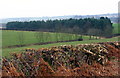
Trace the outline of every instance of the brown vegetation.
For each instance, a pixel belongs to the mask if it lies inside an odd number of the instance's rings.
[[[63,76],[85,76],[119,76],[119,60],[120,46],[120,42],[108,42],[106,43],[90,44],[82,45],[78,45],[74,46],[70,45],[65,45],[56,47],[46,48],[42,48],[38,50],[32,49],[26,49],[26,52],[24,52],[20,54],[13,53],[12,56],[14,56],[10,59],[4,58],[2,60],[3,65],[2,68],[2,75],[3,77],[8,76],[6,77],[22,76],[20,77],[33,76],[37,77],[44,76],[56,76],[54,77]]]

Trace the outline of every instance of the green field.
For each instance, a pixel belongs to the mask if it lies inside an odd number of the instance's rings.
[[[0,38],[2,42],[1,42],[3,47],[11,46],[16,45],[22,45],[31,44],[45,42],[63,41],[66,40],[74,40],[80,38],[80,36],[78,35],[73,34],[57,33],[41,32],[24,31],[18,31],[8,30],[4,30],[1,32],[0,30],[0,33],[2,33],[2,38]],[[92,43],[101,42],[114,41],[118,41],[118,37],[111,38],[107,39],[91,40],[89,40],[89,36],[83,36],[84,41],[76,41],[70,42],[56,43],[52,44],[40,45],[31,45],[23,47],[15,48],[4,48],[2,52],[3,58],[4,56],[9,57],[10,55],[10,53],[15,52],[22,52],[25,50],[23,49],[30,48],[36,48],[34,49],[42,48],[46,48],[54,46],[65,45],[70,45],[83,44]],[[115,34],[120,33],[120,31],[118,31],[119,25],[117,24],[113,24],[114,29],[113,30],[113,34]]]
[[[0,47],[2,47],[2,31],[0,31]]]
[[[114,29],[113,30],[113,34],[115,34],[120,33],[120,24],[114,23],[116,24],[113,24]]]
[[[25,31],[21,31],[7,30],[3,30],[2,33],[2,46],[4,47],[16,45],[23,45],[36,43],[47,42],[61,41],[68,40],[74,40],[80,38],[80,36],[73,34],[58,33],[54,33],[44,32],[39,32]],[[120,25],[116,24],[113,24],[114,29],[113,30],[113,34],[115,34],[120,33],[120,31],[118,31],[118,29]],[[83,36],[83,39],[89,39],[89,37],[87,36]]]
[[[2,39],[2,45],[3,47],[15,45],[23,45],[36,43],[47,42],[61,41],[68,40],[74,40],[80,38],[80,36],[79,35],[71,34],[59,33],[55,33],[43,32],[39,32],[25,31],[19,31],[7,30],[3,30],[2,33],[2,37],[3,41]],[[83,36],[83,39],[88,39],[88,36]]]
[[[113,37],[115,38],[104,39],[92,40],[78,41],[70,42],[56,43],[52,44],[40,45],[35,45],[23,47],[17,48],[7,48],[3,49],[3,50],[2,54],[4,58],[4,56],[9,57],[10,55],[10,53],[15,52],[19,52],[17,53],[21,52],[25,52],[23,51],[27,48],[33,48],[37,49],[42,48],[48,48],[54,46],[67,45],[71,45],[84,44],[94,43],[101,42],[107,42],[114,41],[118,41],[118,40],[120,37]]]

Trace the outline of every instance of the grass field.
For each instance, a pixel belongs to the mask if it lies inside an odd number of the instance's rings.
[[[2,46],[2,31],[0,31],[0,49]]]
[[[3,30],[2,33],[2,37],[3,41],[2,39],[2,45],[3,47],[15,45],[21,45],[30,44],[44,42],[48,42],[59,41],[70,40],[74,40],[80,38],[80,36],[73,34],[58,33],[54,33],[44,32],[39,32],[25,31],[19,31],[7,30]],[[115,34],[120,33],[120,31],[118,31],[118,29],[120,25],[116,24],[113,24],[114,29],[113,30],[113,34]],[[83,36],[83,39],[89,39],[89,37],[87,36]]]
[[[21,45],[30,44],[44,42],[50,42],[59,41],[70,40],[74,40],[80,38],[80,36],[79,35],[71,34],[59,33],[55,33],[43,32],[39,32],[25,31],[19,31],[7,30],[3,30],[2,33],[2,40],[3,38],[2,42],[3,46],[2,44],[3,47],[15,45]],[[88,36],[84,36],[83,39],[88,39]]]
[[[0,30],[0,33],[2,33],[2,38],[0,38],[2,42],[0,42],[0,45],[1,43],[3,47],[17,45],[30,44],[44,42],[60,41],[68,40],[72,40],[80,38],[80,36],[78,35],[73,34],[57,33],[40,32],[24,31],[18,31],[8,30],[4,30],[1,32]],[[10,55],[10,53],[15,52],[23,52],[24,49],[29,48],[36,48],[34,49],[43,48],[47,48],[52,46],[67,45],[85,44],[90,43],[102,42],[113,41],[118,41],[118,37],[111,38],[107,39],[91,40],[87,40],[90,38],[87,36],[83,36],[84,41],[79,41],[69,42],[57,43],[42,45],[33,45],[24,47],[14,48],[4,48],[2,52],[3,57],[6,57],[4,56],[9,57]],[[113,24],[114,29],[113,30],[113,34],[115,34],[120,33],[120,31],[118,31],[118,29],[120,25],[116,24]]]
[[[113,30],[113,34],[115,34],[120,33],[120,24],[114,23],[116,24],[113,24],[114,29]]]
[[[3,49],[3,52],[2,53],[3,57],[10,57],[10,53],[15,52],[19,52],[17,53],[22,52],[27,48],[33,48],[37,49],[42,48],[48,48],[53,46],[66,45],[71,45],[84,44],[94,43],[101,42],[105,42],[114,41],[118,41],[118,37],[113,37],[115,38],[104,39],[92,40],[80,41],[68,42],[58,43],[43,45],[35,45],[23,47],[15,48],[7,48]],[[120,37],[119,36],[119,38],[120,38]]]

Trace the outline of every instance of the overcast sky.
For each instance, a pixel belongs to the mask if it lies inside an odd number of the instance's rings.
[[[118,1],[120,0],[0,0],[0,18],[4,18],[21,17],[34,17],[51,16],[55,16],[72,15],[87,15],[100,14],[113,13],[117,13],[118,11]]]

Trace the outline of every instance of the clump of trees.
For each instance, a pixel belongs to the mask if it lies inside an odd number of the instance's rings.
[[[40,21],[36,21],[22,22],[18,21],[12,22],[8,22],[6,26],[6,29],[19,30],[32,30],[39,31],[37,30],[41,31],[56,32],[68,33],[79,34],[84,35],[99,36],[108,36],[112,34],[112,28],[113,30],[112,24],[109,18],[105,17],[100,17],[100,19],[91,18],[77,19],[71,19],[73,18],[68,19],[56,20],[58,19],[54,20],[49,20],[43,21],[45,20]]]

